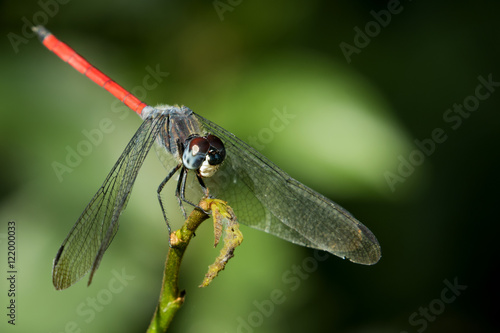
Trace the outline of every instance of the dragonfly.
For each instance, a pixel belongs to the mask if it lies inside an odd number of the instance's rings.
[[[373,265],[381,258],[381,248],[373,233],[341,206],[291,177],[259,152],[228,131],[194,112],[186,106],[170,105],[149,106],[112,80],[42,26],[34,26],[33,30],[43,45],[81,73],[112,94],[142,118],[142,123],[114,165],[103,183],[77,220],[59,249],[53,263],[52,278],[54,287],[58,290],[68,288],[90,272],[89,285],[118,229],[119,216],[125,208],[138,173],[151,147],[155,146],[161,161],[167,169],[166,176],[157,189],[158,199],[170,234],[171,231],[160,194],[166,183],[178,173],[175,195],[185,216],[184,202],[196,207],[185,195],[188,176],[198,181],[200,194],[227,201],[241,223],[276,236],[296,244],[325,251],[358,264]]]

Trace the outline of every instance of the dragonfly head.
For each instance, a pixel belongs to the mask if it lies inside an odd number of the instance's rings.
[[[183,164],[187,169],[195,170],[199,170],[201,177],[211,177],[216,172],[226,156],[225,148],[221,140],[216,136],[212,135],[208,135],[204,137],[196,136],[189,138],[186,142],[182,158]]]

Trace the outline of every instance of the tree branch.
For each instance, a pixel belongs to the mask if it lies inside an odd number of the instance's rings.
[[[178,285],[178,281],[181,261],[185,251],[195,231],[201,223],[209,217],[209,216],[196,207],[185,222],[181,229],[174,232],[170,235],[170,246],[165,264],[165,268],[162,287],[159,302],[154,315],[147,332],[154,333],[166,332],[167,329],[177,311],[182,305],[184,301],[184,291],[180,291]],[[198,205],[206,211],[211,208],[204,198]]]
[[[195,231],[201,223],[209,217],[205,212],[211,211],[214,219],[215,245],[219,242],[223,225],[226,225],[224,242],[224,246],[214,264],[210,266],[201,287],[208,286],[213,279],[217,276],[220,271],[224,269],[229,259],[233,257],[235,248],[241,244],[243,237],[240,231],[236,216],[230,206],[223,200],[205,198],[200,201],[199,206],[203,211],[198,208],[194,209],[182,227],[170,235],[170,246],[165,264],[165,268],[162,287],[159,302],[154,315],[147,332],[150,333],[161,333],[166,331],[174,316],[184,302],[184,291],[179,291],[178,282],[181,261],[185,251]]]

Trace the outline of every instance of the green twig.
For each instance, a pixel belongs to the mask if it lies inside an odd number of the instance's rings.
[[[166,332],[167,329],[177,311],[182,305],[184,301],[184,291],[180,291],[178,285],[178,281],[181,261],[185,251],[195,231],[200,224],[210,216],[196,208],[192,212],[181,228],[170,235],[170,246],[167,256],[160,299],[154,315],[147,332],[154,333]],[[209,204],[203,199],[199,204],[200,207],[207,211],[209,210]]]
[[[233,257],[235,248],[241,244],[243,237],[240,231],[236,216],[230,206],[222,200],[205,198],[201,200],[198,206],[205,211],[195,208],[181,228],[170,235],[170,246],[167,256],[160,299],[154,315],[147,332],[150,333],[157,333],[166,332],[167,329],[177,311],[182,305],[184,301],[184,291],[180,291],[178,287],[178,281],[181,261],[185,251],[195,231],[202,222],[208,218],[207,212],[211,211],[214,219],[215,241],[215,246],[219,241],[223,225],[226,226],[224,242],[224,246],[214,264],[210,266],[201,287],[208,286],[210,283],[226,265],[228,260]]]

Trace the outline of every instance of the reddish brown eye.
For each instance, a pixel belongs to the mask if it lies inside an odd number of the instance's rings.
[[[190,151],[191,155],[205,154],[207,153],[210,147],[209,141],[207,139],[200,137],[196,137],[192,139],[191,139],[189,143],[188,148]]]
[[[209,143],[210,147],[208,151],[208,161],[210,165],[218,165],[222,163],[224,159],[226,154],[224,145],[220,139],[216,136],[212,135],[208,135],[206,138],[207,142]]]
[[[187,140],[186,147],[183,154],[182,159],[184,166],[188,169],[195,170],[199,169],[202,164],[203,163],[210,148],[210,145],[207,139],[202,137],[195,137]]]
[[[210,145],[212,147],[218,150],[225,150],[224,146],[221,140],[216,136],[210,134],[206,136],[206,139]]]

